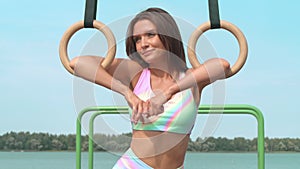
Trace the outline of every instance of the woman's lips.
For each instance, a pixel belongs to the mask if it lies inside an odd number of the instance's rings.
[[[149,56],[154,50],[155,49],[148,49],[150,50],[146,50],[142,52],[141,51],[141,55],[145,56]]]

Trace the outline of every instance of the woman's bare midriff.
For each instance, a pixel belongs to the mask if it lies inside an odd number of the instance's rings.
[[[188,145],[189,139],[189,134],[180,134],[167,132],[155,131],[133,130],[132,142],[131,143],[131,148],[136,155],[144,162],[148,165],[155,169],[176,169],[183,165],[186,151]]]

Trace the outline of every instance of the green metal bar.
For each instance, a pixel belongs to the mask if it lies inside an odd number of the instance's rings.
[[[126,111],[128,114],[128,107],[114,107],[110,106],[106,107],[100,107],[94,106],[96,107],[88,107],[80,111],[77,118],[76,123],[76,169],[81,169],[81,128],[81,123],[83,115],[84,115],[89,112],[96,111],[105,111],[105,114],[110,114],[110,111],[116,112],[114,114],[118,114],[117,112],[122,112]]]
[[[103,112],[101,111],[99,112],[97,112],[92,115],[89,122],[89,148],[88,152],[89,150],[88,157],[89,157],[88,160],[88,168],[91,169],[93,168],[93,164],[94,156],[93,151],[94,153],[93,147],[94,147],[93,143],[94,143],[93,139],[94,131],[94,121],[97,116],[102,114]]]
[[[81,121],[84,114],[90,111],[96,111],[100,108],[96,107],[89,107],[87,108],[86,108],[80,111],[77,118],[76,123],[76,169],[81,169]]]
[[[257,122],[257,128],[258,132],[257,141],[258,161],[258,169],[264,169],[265,167],[265,157],[264,138],[264,120],[262,112],[257,108],[253,106],[249,105],[213,105],[215,106],[208,105],[204,105],[199,107],[198,112],[200,114],[218,113],[229,114],[248,114],[252,115],[256,118]]]
[[[91,117],[89,123],[89,150],[88,157],[89,155],[88,163],[88,167],[89,169],[93,169],[94,165],[93,166],[94,162],[94,147],[93,143],[94,143],[93,139],[94,133],[94,121],[97,116],[104,114],[123,114],[128,113],[128,108],[126,108],[125,112],[124,109],[118,109],[117,111],[112,109],[107,109],[107,111],[101,109],[102,111],[95,112]]]
[[[265,162],[264,139],[264,120],[262,112],[257,108],[253,106],[249,105],[201,105],[198,110],[198,114],[248,114],[253,116],[257,119],[258,131],[257,143],[258,155],[258,169],[264,169],[265,167]],[[81,119],[83,114],[89,111],[98,111],[91,116],[89,127],[90,127],[89,136],[89,169],[93,169],[93,149],[94,121],[97,116],[103,114],[127,114],[128,112],[128,107],[89,107],[91,108],[84,109],[79,115],[79,119]],[[81,157],[81,151],[79,146],[79,149],[76,149],[77,155],[77,157]],[[81,144],[80,141],[82,140],[79,139],[75,140],[80,142],[78,144],[76,141],[76,145]],[[80,133],[80,132],[77,125],[77,134]],[[76,163],[79,164],[79,168],[76,169],[80,169],[80,162]],[[81,160],[81,158],[77,158],[77,160]],[[79,120],[76,123],[80,122]],[[81,126],[80,129],[81,131]]]

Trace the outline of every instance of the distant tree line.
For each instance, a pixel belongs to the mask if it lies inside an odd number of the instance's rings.
[[[15,132],[10,132],[0,136],[0,151],[75,151],[76,145],[76,134],[60,135],[45,133]],[[188,147],[188,151],[197,152],[252,152],[257,151],[257,139],[248,139],[241,137],[230,139],[222,137],[214,138],[215,137],[210,137],[205,139],[201,138],[198,138],[194,141],[190,140]],[[130,145],[131,137],[131,133],[126,133],[128,134],[114,135],[94,134],[94,151],[124,151],[128,149]],[[300,152],[300,138],[265,138],[265,151],[268,152],[289,151],[290,152]],[[81,138],[82,146],[82,151],[88,151],[88,136],[82,136]]]
[[[201,152],[252,152],[257,151],[257,138],[251,139],[246,139],[242,137],[237,137],[233,139],[230,139],[222,137],[215,138],[211,137],[205,139],[198,138],[194,141],[189,141],[188,151]],[[268,152],[279,152],[283,151],[296,152],[300,152],[300,140],[299,138],[293,139],[295,138],[265,138],[265,151]]]

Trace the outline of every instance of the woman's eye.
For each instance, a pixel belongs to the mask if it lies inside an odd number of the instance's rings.
[[[149,37],[153,37],[157,34],[155,33],[147,33],[147,36]]]
[[[136,43],[140,41],[141,38],[139,37],[133,37],[133,41]]]

